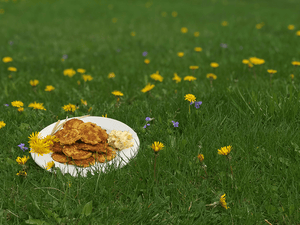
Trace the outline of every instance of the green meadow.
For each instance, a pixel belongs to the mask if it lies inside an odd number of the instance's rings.
[[[273,224],[300,224],[300,136],[299,132],[300,112],[300,17],[298,0],[182,0],[128,0],[124,1],[92,0],[0,0],[0,7],[0,101],[0,224],[121,224],[213,224]],[[29,149],[29,136],[62,119],[84,116],[105,116],[125,123],[137,133],[140,143],[138,154],[123,168],[111,168],[104,173],[89,174],[85,177],[63,174],[55,166],[48,171],[36,164],[28,150],[19,147],[22,142]],[[156,152],[151,146],[160,141],[165,147]],[[30,158],[23,166],[16,159],[25,156]],[[141,91],[148,83],[155,86],[149,91]],[[123,96],[114,96],[113,91],[120,91]],[[23,106],[16,107],[14,101],[22,102]],[[191,94],[197,99],[185,99]],[[217,63],[218,67],[212,67],[211,62]],[[50,84],[54,89],[45,91]],[[83,74],[77,69],[85,69]],[[224,155],[218,153],[226,149]],[[147,116],[153,120],[146,121]]]

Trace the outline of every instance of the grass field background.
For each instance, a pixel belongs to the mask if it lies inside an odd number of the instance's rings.
[[[300,61],[300,37],[296,33],[300,28],[299,0],[254,1],[222,0],[206,1],[202,0],[176,1],[172,0],[154,1],[63,1],[9,0],[0,2],[0,58],[13,57],[13,62],[0,62],[1,90],[0,118],[6,125],[0,129],[0,184],[0,224],[269,224],[300,224],[300,185],[299,164],[300,160],[299,125],[299,81],[300,67],[291,65],[293,61]],[[125,167],[104,173],[75,178],[69,175],[63,175],[58,171],[51,173],[41,168],[30,158],[26,164],[27,177],[15,175],[23,168],[15,161],[18,156],[30,156],[28,150],[24,152],[17,146],[23,142],[27,148],[29,135],[61,119],[88,114],[94,116],[106,115],[126,124],[136,131],[141,142],[138,155]],[[73,77],[64,76],[64,70],[82,68],[94,79],[85,82],[78,71]],[[156,158],[156,181],[154,177],[154,152],[150,146],[156,140],[166,145]],[[250,68],[241,61],[254,56],[265,60],[264,64]],[[203,104],[197,109],[183,98],[187,94],[193,94]],[[232,145],[230,165],[226,156],[217,154],[219,148]],[[219,205],[213,207],[207,205],[218,202],[222,194],[226,194],[227,209]],[[10,103],[17,100],[24,102],[24,111],[20,112]],[[44,104],[45,110],[38,110],[27,107],[34,101]],[[62,107],[70,103],[79,107],[73,112],[65,112]],[[164,78],[162,82],[155,81],[149,76],[157,71]],[[209,72],[218,75],[212,86],[206,76]],[[156,85],[149,93],[140,92],[148,83]],[[190,82],[182,80],[186,75],[194,75],[198,80]],[[120,90],[124,95],[118,101],[111,91]],[[144,129],[146,117],[156,118]],[[175,72],[182,78],[181,82],[172,81]],[[35,87],[30,86],[30,80],[39,79],[39,84]],[[56,88],[50,92],[45,91],[46,85],[52,85]],[[277,70],[270,81],[269,69]],[[200,67],[194,71],[188,69],[192,64]],[[202,163],[197,159],[198,154],[205,155]],[[212,68],[210,62],[217,62],[220,67]],[[7,71],[9,66],[17,68],[16,72]],[[107,78],[110,72],[115,72],[115,78]],[[195,52],[194,47],[202,47],[202,52]],[[187,27],[187,33],[181,33],[181,27]],[[178,57],[177,52],[184,52],[184,57]],[[174,127],[172,121],[179,122],[179,127]],[[295,25],[293,30],[288,29],[288,25]],[[81,104],[81,99],[87,101],[87,105]],[[195,31],[201,34],[197,37],[193,36]],[[150,60],[149,64],[143,63],[146,58]],[[262,23],[261,30],[255,26]],[[177,12],[177,17],[172,16],[172,12]],[[227,26],[220,25],[227,20]]]

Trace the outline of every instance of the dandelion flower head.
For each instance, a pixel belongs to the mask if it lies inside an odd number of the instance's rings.
[[[163,77],[159,74],[159,71],[155,71],[157,72],[149,76],[151,77],[151,78],[157,81],[163,82],[161,81],[163,81]]]
[[[291,74],[290,76],[293,80],[294,78],[294,74]]]
[[[40,82],[36,79],[34,80],[30,80],[30,85],[34,87],[38,85],[39,83]]]
[[[266,71],[271,74],[277,73],[277,70],[269,69]]]
[[[176,54],[180,57],[183,57],[184,56],[184,52],[179,52]]]
[[[185,76],[184,79],[184,81],[193,81],[197,79],[196,77],[192,76],[188,75],[190,76]]]
[[[156,141],[152,144],[151,148],[156,152],[158,152],[164,148],[164,147],[163,143],[159,142],[156,142]]]
[[[199,68],[199,66],[191,66],[188,68],[194,70]]]
[[[87,101],[86,101],[82,99],[81,100],[81,104],[85,105],[86,107],[87,105]]]
[[[191,102],[195,102],[196,101],[196,97],[192,94],[187,94],[184,96],[185,100],[189,101],[191,104]]]
[[[203,51],[202,50],[202,48],[200,47],[196,47],[195,46],[194,51],[199,52]]]
[[[45,89],[45,91],[48,91],[49,92],[55,89],[52,85],[47,85]]]
[[[144,62],[145,64],[149,64],[150,62],[150,60],[149,59],[145,59]]]
[[[17,68],[13,67],[8,67],[8,71],[15,72],[17,71]]]
[[[194,36],[197,37],[199,37],[200,33],[201,32],[194,32]]]
[[[177,75],[177,73],[174,73],[174,77],[171,79],[174,80],[176,81],[176,83],[182,82],[181,81],[182,78]]]
[[[294,30],[295,28],[295,26],[290,24],[289,26],[288,24],[288,29],[290,30]]]
[[[84,74],[86,71],[85,69],[79,68],[77,70],[78,73]]]
[[[219,66],[219,64],[215,62],[213,62],[209,65],[214,68],[220,67]]]
[[[113,91],[112,94],[116,96],[123,96],[124,94],[122,92],[118,91]]]
[[[109,73],[108,76],[109,80],[110,78],[114,78],[115,77],[115,73],[113,72]]]
[[[151,90],[156,86],[153,84],[148,83],[141,91],[141,92],[145,93]]]
[[[29,141],[28,142],[31,149],[29,152],[31,153],[35,153],[39,155],[47,154],[51,152],[51,150],[50,149],[53,144],[53,141],[48,138],[44,138],[44,139],[39,137],[40,132],[34,132],[36,133],[32,133],[29,137]]]
[[[49,170],[55,165],[54,161],[51,161],[47,163],[45,168],[48,170]]]
[[[297,36],[300,36],[300,31],[299,29],[296,33]]]
[[[252,64],[256,65],[260,65],[265,63],[265,61],[266,60],[255,57],[250,57],[249,59]]]
[[[210,79],[211,78],[215,80],[216,78],[217,80],[217,76],[216,75],[212,73],[209,73],[205,76]]]
[[[247,59],[243,59],[242,62],[244,64],[249,64],[251,62]]]
[[[27,176],[27,175],[26,171],[20,171],[15,175],[22,176]]]
[[[61,108],[63,108],[63,110],[67,112],[68,111],[74,112],[76,110],[76,106],[73,104],[69,103],[68,105],[65,105]]]
[[[223,194],[220,198],[219,203],[220,201],[221,206],[225,208],[226,209],[230,208],[227,206],[225,194]]]
[[[74,69],[70,68],[69,69],[65,69],[63,73],[65,77],[66,76],[73,77],[76,73],[76,71]]]
[[[198,154],[198,156],[197,156],[201,163],[204,159],[204,155],[202,154]]]
[[[27,106],[35,109],[43,110],[46,110],[43,105],[43,103],[39,103],[36,102],[32,103],[31,103]]]
[[[23,165],[28,161],[29,157],[30,156],[25,157],[27,156],[23,156],[21,159],[21,157],[17,157],[16,162],[19,164]]]
[[[7,125],[3,122],[5,121],[0,121],[0,129],[6,126]]]
[[[218,149],[218,154],[221,155],[227,155],[231,152],[232,148],[232,146],[224,146],[226,147],[221,147],[221,149]]]
[[[5,57],[1,60],[5,63],[11,62],[14,60],[10,57]]]
[[[177,17],[178,13],[175,11],[173,11],[172,14],[173,17]]]
[[[86,82],[86,81],[90,81],[94,79],[93,78],[91,75],[82,75],[83,80]]]
[[[224,26],[228,26],[228,22],[226,21],[222,21],[221,25]]]
[[[24,106],[23,102],[19,101],[14,101],[10,103],[12,104],[11,105],[14,107],[18,107],[16,108],[23,107]]]
[[[300,66],[300,61],[294,61],[293,60],[292,65],[296,66]]]
[[[187,33],[188,31],[189,30],[185,27],[182,27],[181,29],[181,33]]]

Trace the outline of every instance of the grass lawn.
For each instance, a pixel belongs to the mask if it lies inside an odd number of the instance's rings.
[[[299,108],[300,56],[300,27],[299,0],[188,0],[184,1],[174,0],[149,1],[133,0],[122,1],[92,0],[81,1],[77,0],[1,0],[0,5],[0,75],[1,79],[0,130],[0,224],[216,224],[300,224],[300,182],[299,165],[300,159]],[[29,148],[29,136],[58,120],[86,115],[106,116],[129,125],[138,134],[140,141],[139,153],[125,167],[85,177],[64,175],[54,167],[51,173],[36,164],[28,150],[23,151],[18,145],[22,143]],[[156,154],[151,147],[154,142],[163,143],[164,148]],[[17,163],[16,158],[30,156],[24,166]],[[217,154],[227,146],[232,146],[229,155]],[[43,104],[45,110],[29,107],[34,102]],[[62,109],[70,103],[76,107],[74,112]],[[155,85],[153,89],[145,93],[141,91],[148,84]],[[77,72],[72,76],[64,75],[68,68]],[[23,107],[14,107],[13,101],[22,101]],[[124,94],[119,98],[113,95],[112,91],[119,91]],[[49,84],[56,88],[51,91],[44,91]],[[189,93],[197,98],[193,99],[184,100]],[[80,68],[87,71],[82,74],[76,70]],[[219,67],[212,67],[211,62],[216,62]],[[16,174],[25,170],[26,175]],[[155,118],[146,122],[146,117]],[[37,84],[30,84],[34,80],[38,80]]]

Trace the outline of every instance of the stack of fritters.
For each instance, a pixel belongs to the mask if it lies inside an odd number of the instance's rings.
[[[105,130],[98,126],[94,123],[90,122],[84,122],[78,119],[71,119],[64,124],[62,129],[58,131],[54,134],[59,140],[59,142],[54,142],[51,150],[53,151],[52,158],[56,161],[63,163],[85,167],[95,164],[95,162],[103,163],[112,160],[116,156],[116,152],[107,144],[108,135]]]

